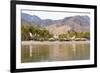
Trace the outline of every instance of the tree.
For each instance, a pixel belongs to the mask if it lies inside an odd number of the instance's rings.
[[[52,37],[53,37],[53,34],[50,34],[48,30],[44,28],[40,28],[32,25],[22,25],[21,28],[21,34],[22,38],[21,36],[22,40],[30,40],[31,37],[30,37],[29,33],[32,33],[33,37],[33,40],[47,40]]]
[[[22,26],[21,29],[21,40],[29,40],[29,28],[26,26]]]

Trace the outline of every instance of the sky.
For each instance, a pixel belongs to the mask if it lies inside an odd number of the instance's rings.
[[[43,11],[29,10],[21,10],[21,13],[26,13],[32,15],[36,15],[42,19],[50,19],[55,20],[62,19],[66,17],[74,16],[78,15],[82,16],[83,15],[89,15],[89,13],[85,13],[75,12],[65,12],[61,11],[63,12],[58,11],[54,12],[56,11]]]

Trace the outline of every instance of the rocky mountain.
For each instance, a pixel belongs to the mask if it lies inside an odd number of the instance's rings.
[[[57,20],[47,19],[42,19],[39,17],[35,15],[30,15],[25,13],[21,13],[21,18],[22,22],[27,23],[33,24],[34,26],[34,24],[39,26],[47,28],[50,32],[54,32],[54,29],[56,34],[56,32],[59,33],[70,31],[77,31],[75,32],[80,31],[90,31],[90,20],[89,16],[76,16],[66,17],[62,19]]]
[[[42,20],[38,17],[39,16],[33,15],[33,16],[25,13],[21,13],[21,17],[22,21],[24,21],[32,23],[40,24]]]

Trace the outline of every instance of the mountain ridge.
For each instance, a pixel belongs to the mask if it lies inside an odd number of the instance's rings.
[[[56,32],[57,31],[60,31],[58,30],[57,30],[58,28],[58,26],[60,30],[61,29],[62,26],[63,29],[61,30],[72,31],[77,31],[75,32],[80,31],[90,31],[90,20],[89,16],[84,15],[84,16],[77,15],[75,16],[66,17],[62,19],[55,20],[51,19],[42,19],[39,17],[35,15],[30,15],[25,13],[21,13],[21,20],[23,21],[24,19],[24,22],[28,22],[32,24],[33,23],[34,23],[39,26],[44,27],[45,27],[49,30],[51,27],[52,25],[52,29],[56,29]],[[68,29],[70,30],[67,30]]]

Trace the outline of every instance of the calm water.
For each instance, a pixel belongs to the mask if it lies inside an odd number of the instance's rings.
[[[61,61],[76,60],[85,60],[90,58],[90,44],[86,42],[87,43],[83,42],[77,42],[79,43],[75,42],[73,42],[61,43],[63,42],[59,43],[55,43],[51,42],[51,43],[52,44],[48,43],[43,44],[45,43],[39,44],[32,44],[28,45],[27,43],[27,45],[23,44],[21,50],[21,61],[22,63],[33,62],[39,62],[54,61]]]

